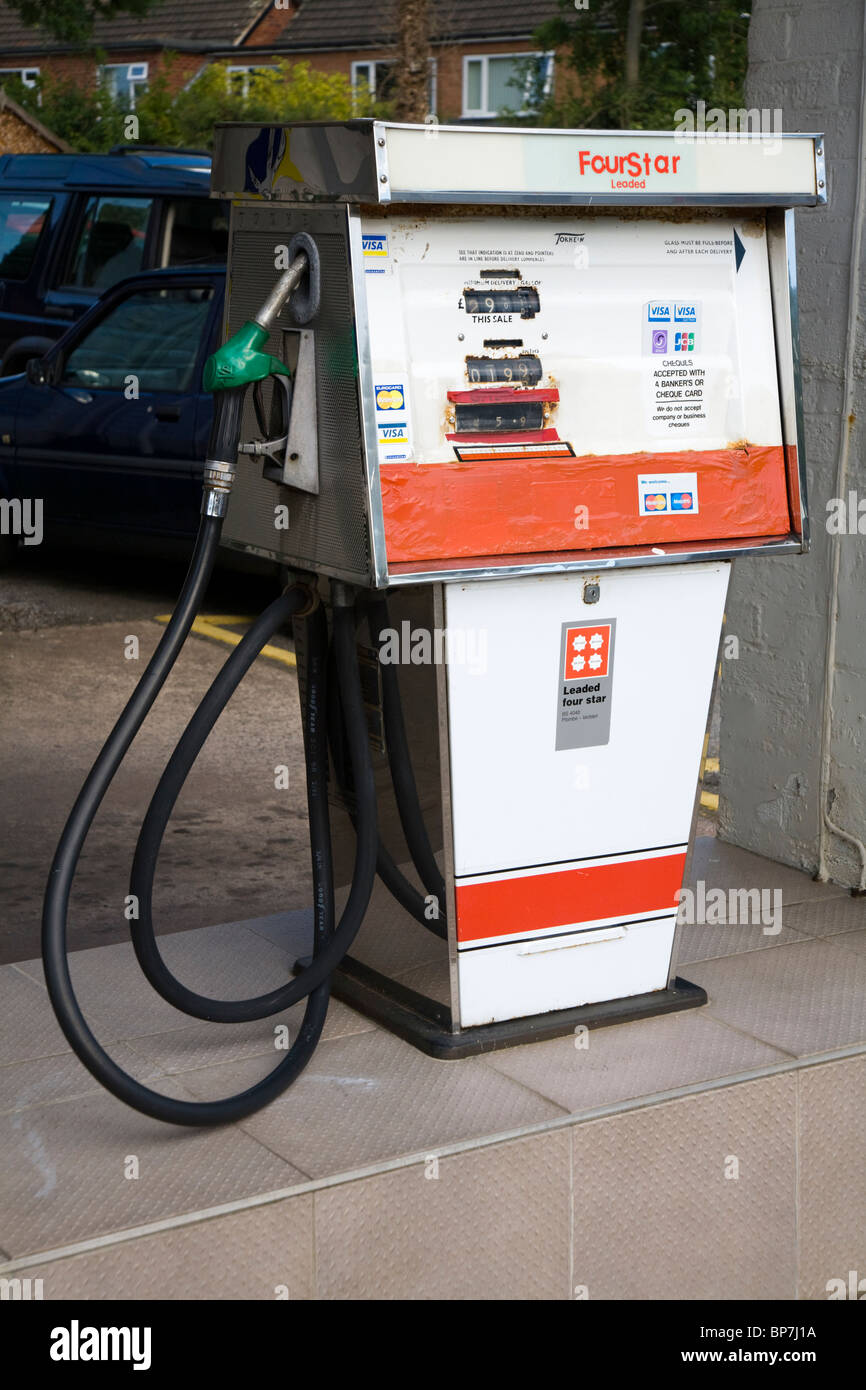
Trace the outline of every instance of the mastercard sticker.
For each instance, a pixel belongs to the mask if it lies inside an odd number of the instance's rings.
[[[638,475],[639,514],[643,516],[665,514],[699,513],[697,473],[676,473],[672,474]]]
[[[405,396],[402,384],[386,384],[384,385],[376,385],[374,389],[377,411],[405,410]]]

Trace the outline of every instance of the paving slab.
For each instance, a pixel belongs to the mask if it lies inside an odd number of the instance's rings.
[[[43,1279],[45,1297],[126,1298],[567,1298],[585,1286],[591,1297],[818,1298],[832,1272],[864,1264],[845,1211],[860,1223],[866,1144],[860,1095],[866,1075],[866,936],[856,899],[726,845],[698,842],[695,863],[707,886],[781,888],[785,898],[783,930],[763,941],[759,927],[706,925],[679,936],[684,973],[709,991],[705,1008],[451,1062],[434,1061],[342,1004],[332,1002],[322,1044],[294,1087],[269,1107],[239,1124],[203,1131],[176,1128],[141,1117],[104,1092],[71,1054],[53,1017],[37,959],[0,967],[4,1043],[0,1075],[0,1275]],[[72,952],[72,975],[96,1031],[125,1069],[167,1094],[202,1099],[233,1093],[260,1078],[275,1061],[275,1025],[293,1035],[301,1011],[235,1028],[192,1020],[167,1007],[142,979],[128,942]],[[274,989],[309,946],[310,912],[298,909],[163,935],[161,943],[171,967],[192,987],[222,998]],[[442,999],[447,983],[442,946],[378,893],[357,954],[413,987]]]

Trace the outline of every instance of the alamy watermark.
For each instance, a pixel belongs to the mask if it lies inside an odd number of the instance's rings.
[[[40,545],[43,539],[43,499],[0,498],[0,534],[22,537],[24,545]]]
[[[488,659],[487,631],[483,629],[465,628],[413,628],[409,620],[404,620],[398,628],[384,628],[378,634],[380,663],[384,665],[440,665],[444,663],[465,666],[473,676],[487,673]]]
[[[781,889],[738,888],[734,889],[708,888],[703,880],[698,880],[694,889],[682,888],[677,892],[678,914],[678,925],[742,925],[761,926],[763,935],[773,936],[781,933],[783,905]]]
[[[694,111],[690,108],[679,108],[674,113],[674,137],[709,134],[717,138],[727,136],[735,139],[744,133],[761,136],[760,148],[766,153],[778,152],[783,129],[781,108],[731,108],[707,107],[705,100],[698,100]]]

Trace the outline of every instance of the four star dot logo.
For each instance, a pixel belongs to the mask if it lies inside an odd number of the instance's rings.
[[[597,624],[568,628],[566,639],[565,666],[564,679],[571,680],[607,676],[609,668],[610,624]]]

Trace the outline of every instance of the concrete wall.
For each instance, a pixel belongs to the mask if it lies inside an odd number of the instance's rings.
[[[773,561],[742,560],[735,564],[726,630],[740,637],[739,659],[722,662],[720,836],[767,856],[857,887],[865,866],[858,848],[821,822],[822,801],[836,827],[861,840],[866,834],[866,540],[861,534],[828,535],[828,500],[839,493],[837,473],[844,432],[850,430],[846,488],[866,498],[864,347],[862,314],[866,295],[854,318],[852,419],[847,422],[846,383],[849,295],[862,283],[862,263],[852,285],[850,270],[858,168],[862,159],[861,126],[864,0],[822,0],[821,4],[753,0],[746,106],[783,110],[783,129],[826,132],[829,203],[825,208],[797,212],[801,337],[812,548],[809,556]],[[825,693],[831,692],[830,740],[821,739]],[[835,652],[828,652],[829,613],[837,613]],[[837,600],[832,601],[834,563],[838,563]],[[827,772],[822,793],[822,757]]]

